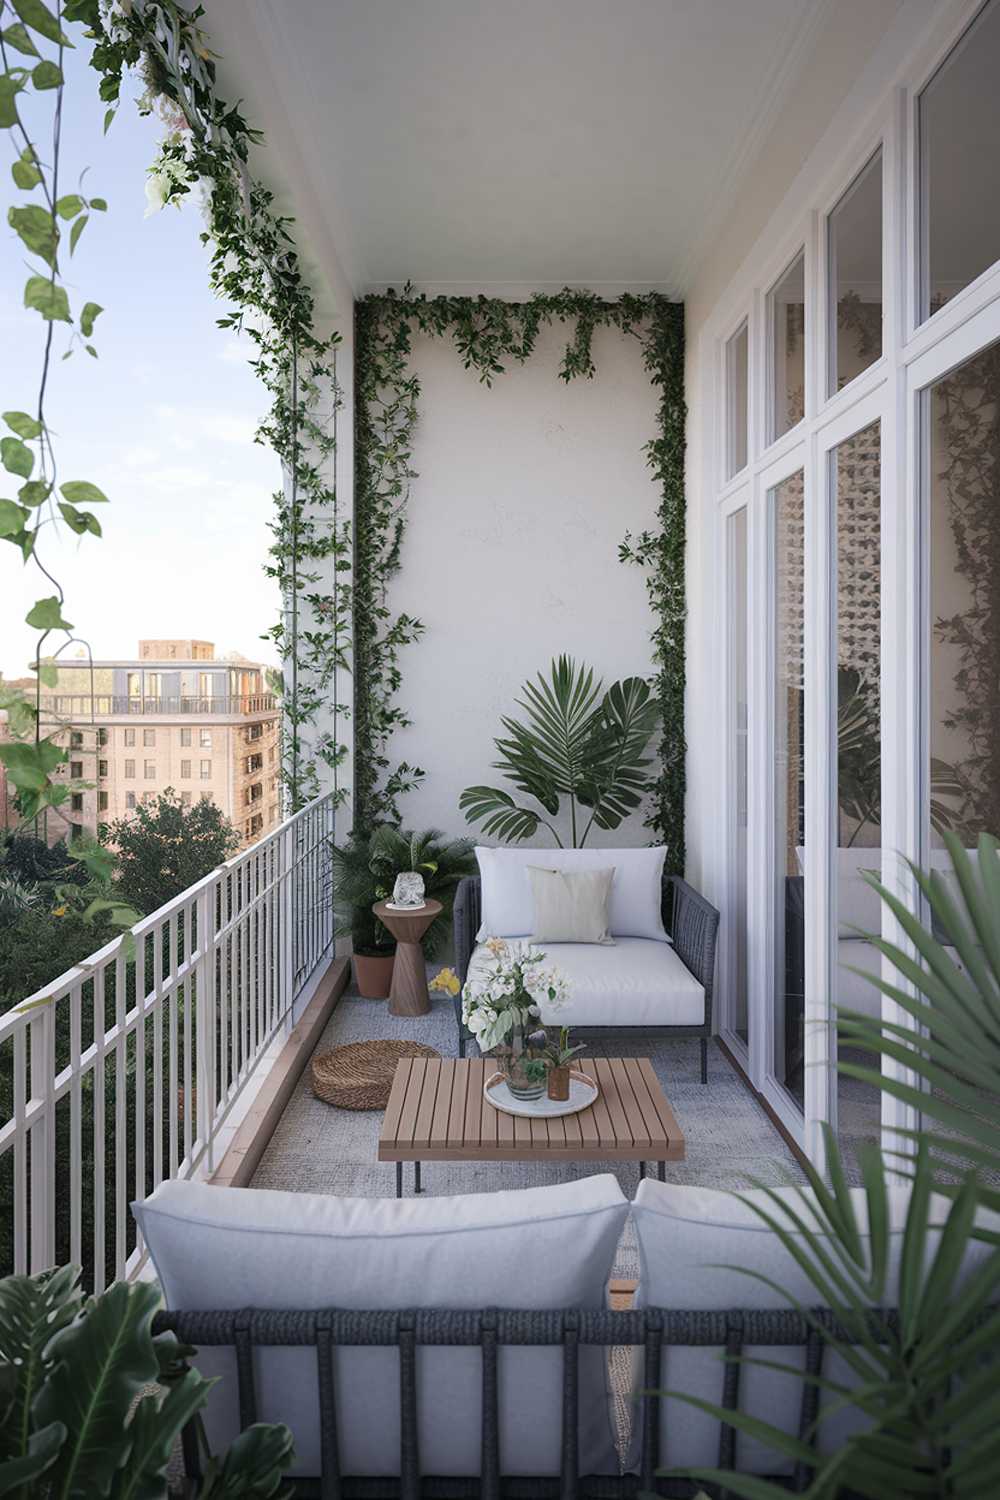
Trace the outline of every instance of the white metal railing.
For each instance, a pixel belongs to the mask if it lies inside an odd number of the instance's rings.
[[[273,1039],[289,1024],[296,999],[333,950],[330,849],[334,830],[333,798],[321,797],[133,928],[131,940],[119,937],[0,1018],[0,1273],[36,1271],[67,1261],[83,1265],[86,1284],[99,1291],[111,1280],[134,1274],[146,1257],[128,1208],[131,1200],[145,1197],[164,1178],[209,1174],[215,1168],[220,1130]]]

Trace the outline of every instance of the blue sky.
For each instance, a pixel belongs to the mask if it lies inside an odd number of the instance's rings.
[[[99,485],[112,503],[97,508],[105,536],[47,542],[44,555],[66,590],[65,614],[99,657],[132,656],[139,637],[200,637],[254,659],[272,661],[274,652],[258,638],[278,614],[277,592],[261,570],[269,539],[267,524],[280,475],[275,455],[251,441],[268,396],[246,362],[251,345],[214,326],[226,309],[208,291],[208,250],[199,242],[202,221],[195,204],[146,217],[145,176],[164,128],[156,118],[139,118],[130,92],[105,138],[97,74],[87,66],[87,44],[67,56],[60,193],[73,192],[85,166],[84,193],[108,199],[109,212],[93,214],[71,260],[64,249],[61,265],[75,314],[88,299],[104,306],[95,328],[96,362],[80,349],[66,362],[55,359],[46,412],[56,441],[61,479],[87,479]],[[0,224],[0,410],[35,410],[45,324],[21,305],[28,261],[3,212]],[[25,674],[36,636],[22,621],[34,600],[52,591],[43,576],[6,543],[0,550],[0,672],[9,677]],[[4,205],[23,200],[3,162]],[[57,323],[55,351],[65,349],[70,330]],[[53,96],[48,93],[42,122],[49,124]]]

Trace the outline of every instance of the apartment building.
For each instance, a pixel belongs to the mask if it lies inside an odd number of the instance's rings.
[[[99,824],[129,816],[140,803],[171,787],[188,806],[200,799],[214,801],[240,832],[242,847],[257,840],[280,820],[279,711],[276,698],[267,690],[265,667],[239,658],[217,658],[212,642],[191,639],[140,640],[136,659],[58,663],[58,680],[43,696],[43,710],[62,726],[58,734],[71,752],[62,774],[82,784],[65,809],[74,827],[95,831]]]

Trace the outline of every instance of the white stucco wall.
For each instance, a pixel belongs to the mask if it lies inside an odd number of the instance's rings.
[[[462,362],[450,340],[416,339],[413,364],[423,388],[413,464],[420,475],[413,483],[401,572],[391,591],[391,608],[420,616],[427,628],[422,641],[403,651],[400,701],[415,722],[392,742],[391,756],[425,768],[424,784],[402,801],[406,825],[436,826],[452,834],[471,832],[458,808],[459,793],[471,783],[506,784],[490,769],[500,714],[515,712],[514,698],[522,682],[564,651],[593,665],[606,681],[651,671],[651,618],[642,571],[619,563],[617,549],[627,529],[637,532],[654,523],[657,495],[642,449],[655,432],[655,400],[636,341],[609,329],[596,332],[594,346],[597,375],[565,384],[556,373],[567,331],[557,326],[543,332],[530,362],[510,369],[488,390]],[[636,845],[649,841],[638,815],[613,834],[593,833],[589,843]]]

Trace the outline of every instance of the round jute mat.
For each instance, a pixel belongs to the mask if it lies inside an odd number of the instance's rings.
[[[339,1046],[314,1058],[311,1067],[313,1091],[316,1097],[336,1107],[355,1110],[371,1110],[384,1109],[388,1102],[393,1078],[398,1060],[407,1057],[439,1058],[440,1054],[434,1048],[415,1042],[382,1039],[356,1042]]]

